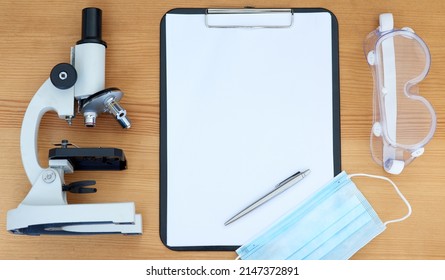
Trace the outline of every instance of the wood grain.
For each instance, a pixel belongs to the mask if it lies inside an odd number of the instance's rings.
[[[357,253],[353,259],[445,259],[445,122],[445,50],[444,21],[445,1],[433,0],[426,3],[419,1],[344,1],[237,1],[233,0],[201,1],[196,0],[148,1],[139,0],[119,1],[42,1],[4,0],[0,2],[0,103],[3,107],[0,122],[0,155],[4,158],[0,162],[0,177],[2,181],[0,200],[0,259],[235,259],[235,252],[177,252],[167,249],[160,241],[159,232],[159,24],[162,17],[169,9],[180,7],[323,7],[332,11],[339,21],[340,49],[342,168],[350,173],[361,172],[385,175],[382,169],[372,161],[369,151],[369,138],[372,119],[372,76],[364,58],[362,47],[365,36],[377,27],[379,13],[393,12],[397,27],[411,26],[430,46],[432,61],[430,73],[420,87],[420,92],[430,100],[437,112],[438,126],[434,139],[427,147],[424,155],[415,161],[399,176],[391,176],[413,206],[413,215],[403,223],[389,225],[386,231]],[[80,146],[112,146],[124,149],[129,163],[129,169],[123,172],[79,172],[68,176],[68,180],[96,179],[99,193],[89,196],[70,196],[70,201],[80,203],[126,201],[135,201],[138,212],[143,214],[144,236],[47,236],[35,237],[10,235],[5,229],[6,211],[16,207],[23,200],[30,187],[21,163],[19,145],[20,128],[24,112],[31,98],[47,77],[54,64],[68,61],[70,48],[80,37],[81,9],[87,6],[97,6],[103,10],[103,35],[108,44],[107,55],[107,85],[121,88],[126,94],[122,101],[134,125],[129,131],[122,131],[110,116],[100,117],[96,129],[83,128],[81,118],[77,118],[73,126],[69,127],[51,112],[43,117],[39,137],[39,158],[44,166],[51,144],[66,138]],[[406,208],[386,183],[365,179],[357,179],[357,183],[384,220],[402,216]]]

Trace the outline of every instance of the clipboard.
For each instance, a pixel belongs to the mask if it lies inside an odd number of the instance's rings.
[[[334,15],[326,9],[297,8],[293,9],[174,9],[165,14],[161,22],[160,60],[160,237],[165,246],[174,250],[234,250],[294,207],[341,171],[338,24]],[[311,174],[289,190],[229,226],[224,226],[225,221],[270,190],[279,182],[298,171],[310,168]]]

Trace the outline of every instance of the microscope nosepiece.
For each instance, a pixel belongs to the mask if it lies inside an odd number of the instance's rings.
[[[116,119],[122,127],[127,129],[131,127],[131,122],[127,117],[127,113],[125,109],[119,104],[119,102],[123,96],[123,94],[119,89],[115,88],[109,88],[96,93],[85,99],[79,101],[79,111],[84,115],[85,121],[85,126],[90,127],[94,127],[96,124],[96,119],[99,114],[106,112],[112,114]]]

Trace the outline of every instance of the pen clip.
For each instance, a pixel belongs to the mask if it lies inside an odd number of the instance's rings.
[[[303,172],[299,171],[297,172],[284,180],[275,186],[275,189],[277,189],[281,187],[289,182],[300,175]]]

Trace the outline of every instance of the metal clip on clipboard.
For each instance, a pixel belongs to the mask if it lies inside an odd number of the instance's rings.
[[[208,28],[290,28],[293,24],[293,13],[292,9],[261,9],[248,8],[244,9],[207,9],[205,16],[205,23]]]

